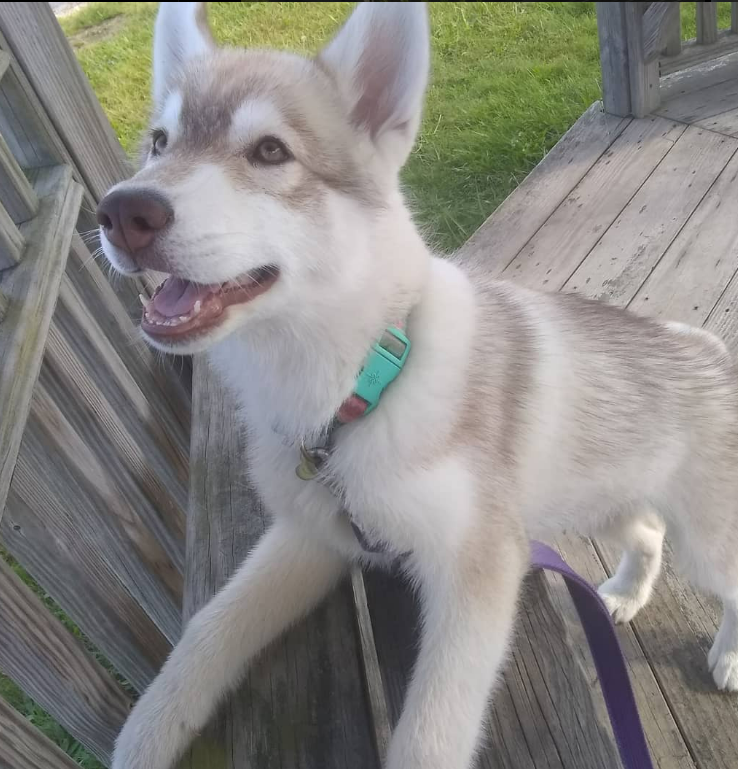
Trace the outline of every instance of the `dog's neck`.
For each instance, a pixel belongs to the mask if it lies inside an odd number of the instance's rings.
[[[332,420],[341,404],[354,390],[357,376],[371,347],[386,327],[408,319],[422,298],[429,271],[431,254],[403,208],[384,217],[373,232],[371,251],[372,274],[353,288],[298,316],[279,318],[237,332],[213,349],[211,358],[245,408],[249,419],[265,420],[284,437],[293,442],[317,438]]]

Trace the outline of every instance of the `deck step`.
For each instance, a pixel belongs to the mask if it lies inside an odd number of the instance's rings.
[[[25,257],[17,266],[0,271],[0,515],[1,519],[31,400],[32,390],[38,376],[47,336],[81,203],[82,189],[73,179],[71,169],[63,165],[32,171],[31,183],[39,200],[39,215],[19,227],[19,232],[26,242]]]

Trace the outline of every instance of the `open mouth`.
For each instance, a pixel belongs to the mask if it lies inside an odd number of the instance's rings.
[[[266,266],[249,272],[237,280],[216,284],[200,284],[172,275],[158,286],[151,299],[147,301],[142,297],[143,310],[141,328],[151,337],[173,340],[198,335],[215,327],[223,320],[225,311],[230,306],[247,303],[268,290],[278,280],[279,272],[275,266]]]

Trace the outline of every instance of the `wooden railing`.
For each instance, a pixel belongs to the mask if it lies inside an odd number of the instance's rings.
[[[730,26],[720,30],[718,23],[718,2],[696,2],[697,37],[691,40],[682,41],[681,12],[680,2],[596,2],[600,40],[604,107],[611,114],[643,116],[656,110],[660,103],[660,78],[679,71],[716,60],[738,51],[738,2],[732,2]]]
[[[0,12],[0,547],[0,670],[104,764],[109,764],[114,739],[131,707],[131,696],[15,572],[4,556],[9,553],[135,690],[142,690],[158,670],[180,632],[188,474],[189,394],[166,363],[158,360],[138,338],[127,308],[136,306],[139,287],[122,282],[116,294],[88,249],[89,231],[95,228],[94,207],[107,188],[128,175],[126,158],[47,3],[1,3]],[[0,697],[0,766],[21,769],[77,766]]]

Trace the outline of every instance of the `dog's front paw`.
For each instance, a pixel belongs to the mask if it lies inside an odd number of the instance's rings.
[[[718,689],[733,692],[738,691],[738,650],[725,640],[727,634],[719,631],[708,655],[708,665]]]
[[[650,596],[650,591],[643,590],[627,585],[623,585],[616,576],[607,580],[599,587],[598,592],[614,621],[619,624],[630,622],[647,602]]]

